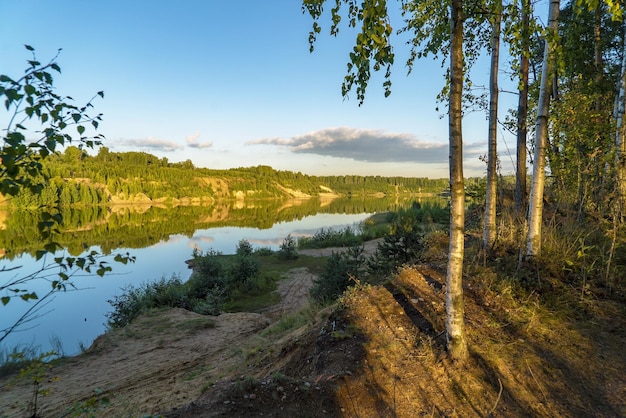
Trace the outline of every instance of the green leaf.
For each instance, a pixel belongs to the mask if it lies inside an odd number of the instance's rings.
[[[10,299],[10,297],[6,296],[5,296],[0,299],[3,305],[5,306],[9,303]]]
[[[73,113],[71,116],[75,123],[78,123],[80,121],[81,117],[82,116],[78,113]]]
[[[31,46],[27,44],[24,44],[24,46],[27,50],[32,51],[34,51],[34,48]]]
[[[85,132],[85,127],[81,125],[78,125],[77,128],[78,133],[81,135]]]
[[[32,293],[26,293],[20,296],[20,297],[22,300],[27,301],[31,299],[33,299],[35,300],[39,298],[35,292],[30,292]]]
[[[54,63],[53,63],[50,65],[52,69],[56,70],[57,72],[61,73],[61,70],[58,64]]]

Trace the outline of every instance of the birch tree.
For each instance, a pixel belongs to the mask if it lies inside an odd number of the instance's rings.
[[[545,30],[544,37],[544,52],[535,131],[535,149],[533,161],[533,172],[528,213],[528,230],[526,250],[526,256],[531,257],[540,255],[541,248],[543,205],[545,183],[546,151],[548,140],[549,109],[554,70],[554,50],[558,40],[558,20],[560,8],[560,0],[550,0],[548,18],[548,25]]]
[[[462,153],[462,105],[464,74],[463,31],[463,0],[452,0],[451,4],[443,0],[429,0],[422,2],[402,1],[402,10],[406,18],[404,27],[401,31],[413,33],[412,52],[408,64],[411,69],[415,59],[430,53],[442,52],[450,57],[448,106],[449,114],[449,125],[451,208],[450,247],[447,271],[446,304],[446,326],[448,346],[452,358],[463,362],[468,355],[465,333],[462,276],[464,252],[464,187]],[[355,87],[359,104],[363,103],[371,71],[385,70],[384,90],[387,97],[390,93],[391,82],[389,78],[394,56],[389,40],[392,30],[386,0],[373,0],[359,3],[355,0],[337,0],[331,10],[331,35],[337,35],[342,17],[342,6],[347,7],[348,26],[355,28],[360,24],[360,29],[348,63],[348,72],[341,85],[344,97]],[[303,11],[309,13],[313,20],[313,26],[309,39],[312,52],[316,36],[322,31],[319,23],[325,0],[303,0]]]
[[[450,53],[450,75],[449,118],[450,174],[451,203],[450,244],[447,267],[446,292],[446,320],[447,342],[452,358],[463,361],[468,357],[467,341],[465,336],[464,307],[462,278],[464,251],[465,194],[464,190],[462,136],[462,101],[464,72],[463,41],[463,0],[452,0],[451,4]]]

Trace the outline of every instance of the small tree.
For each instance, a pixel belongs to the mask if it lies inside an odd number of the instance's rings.
[[[280,246],[279,250],[277,253],[277,257],[282,260],[294,260],[298,258],[298,254],[296,240],[289,234],[283,241]]]
[[[249,256],[253,254],[253,248],[249,241],[245,239],[241,239],[238,243],[236,250],[236,254],[240,256]]]

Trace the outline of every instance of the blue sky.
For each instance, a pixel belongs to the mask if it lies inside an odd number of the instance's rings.
[[[345,28],[336,39],[327,34],[327,18],[313,54],[309,53],[308,36],[312,19],[302,14],[300,0],[242,1],[195,0],[166,1],[122,0],[93,1],[1,0],[0,9],[4,21],[0,27],[0,74],[19,75],[30,57],[23,45],[33,45],[41,62],[53,57],[59,47],[63,50],[58,60],[63,72],[54,80],[60,94],[73,96],[80,105],[102,89],[106,98],[95,102],[96,110],[105,115],[99,131],[106,136],[105,144],[113,151],[144,151],[174,161],[192,160],[197,167],[224,168],[261,165],[318,175],[396,175],[438,178],[448,176],[447,117],[436,110],[436,97],[443,84],[445,71],[440,62],[429,59],[417,62],[408,78],[404,63],[409,53],[400,38],[395,44],[396,60],[391,97],[385,98],[380,75],[372,78],[365,102],[360,108],[353,92],[346,101],[341,95],[341,86],[355,33]],[[484,176],[485,166],[478,157],[486,152],[487,125],[484,113],[473,113],[464,118],[465,176]],[[510,172],[514,140],[509,134],[499,146],[504,173]],[[474,84],[488,85],[488,56],[476,67]],[[516,102],[514,95],[502,98],[501,115]],[[400,28],[399,13],[394,12],[393,28]],[[399,2],[390,1],[388,6],[397,10]]]

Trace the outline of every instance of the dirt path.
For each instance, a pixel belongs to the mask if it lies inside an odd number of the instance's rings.
[[[280,294],[280,301],[265,312],[265,315],[272,320],[279,320],[282,316],[294,313],[306,307],[309,302],[309,290],[312,286],[315,275],[310,273],[306,267],[292,269],[288,273],[288,278],[280,282],[276,291]]]

